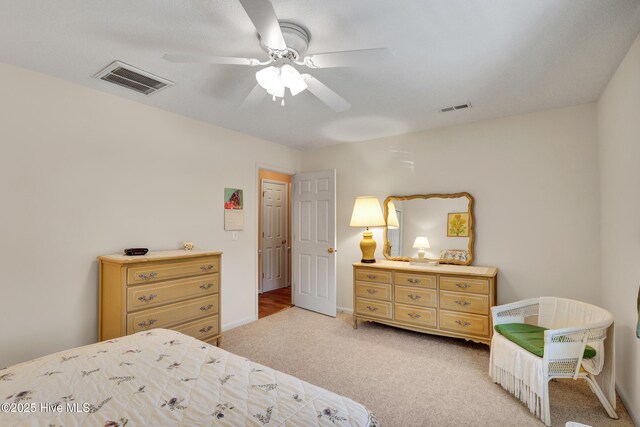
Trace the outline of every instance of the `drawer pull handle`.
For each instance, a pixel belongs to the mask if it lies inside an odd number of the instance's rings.
[[[413,319],[417,319],[421,318],[421,315],[417,313],[413,312],[409,313],[408,312],[408,316],[412,318]]]
[[[420,279],[410,278],[409,278],[406,280],[410,283],[414,284],[418,284],[422,281]]]
[[[139,273],[137,277],[142,280],[147,280],[152,279],[158,276],[158,273],[156,272],[152,272],[146,273],[142,272],[144,273]]]
[[[212,283],[206,283],[208,284],[204,284],[200,285],[200,288],[204,290],[206,290],[210,289],[213,285]]]
[[[138,300],[144,303],[145,303],[149,302],[157,297],[157,295],[155,294],[150,294],[148,297],[144,295],[138,298]]]
[[[372,295],[378,292],[377,291],[376,289],[368,288],[366,291],[370,294]]]
[[[418,300],[422,298],[420,295],[408,294],[407,297],[414,301]]]
[[[472,303],[463,299],[461,300],[456,300],[455,303],[463,307],[467,306],[471,304]]]
[[[374,312],[372,311],[377,311],[378,309],[378,307],[375,307],[370,305],[366,307],[368,310]]]
[[[455,323],[460,326],[465,327],[467,327],[471,325],[469,322],[460,320],[456,320]]]
[[[204,333],[206,333],[212,330],[213,328],[213,326],[209,325],[209,326],[201,328],[199,331],[199,332]]]
[[[467,283],[457,283],[454,285],[462,289],[466,289],[470,287],[471,287],[471,285]]]
[[[210,305],[202,306],[200,308],[201,311],[207,311],[214,307],[213,306],[212,304],[208,304]]]
[[[214,267],[214,265],[212,264],[207,264],[209,265],[204,265],[200,266],[200,270],[203,271],[209,271],[213,269]]]
[[[155,319],[150,319],[148,325],[146,320],[142,322],[138,323],[138,326],[142,328],[145,328],[150,327],[158,321]]]
[[[367,278],[372,279],[374,279],[378,276],[374,274],[367,274]]]

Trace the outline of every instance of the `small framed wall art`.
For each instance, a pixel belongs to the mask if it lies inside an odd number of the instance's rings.
[[[455,213],[449,213],[447,220],[447,237],[469,237],[469,212],[457,212]]]
[[[244,226],[243,199],[243,190],[234,188],[224,188],[224,227],[226,231],[243,230]]]

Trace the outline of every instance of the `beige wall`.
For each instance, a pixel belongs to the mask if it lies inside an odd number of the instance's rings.
[[[0,65],[0,192],[2,203],[0,213],[0,367],[44,354],[92,342],[97,339],[97,254],[120,252],[124,247],[145,246],[154,249],[175,249],[183,240],[194,240],[199,247],[223,250],[222,303],[223,328],[254,319],[257,283],[256,162],[296,170],[301,159],[298,151],[12,66]],[[236,242],[223,228],[223,190],[225,186],[245,189],[245,227]]]
[[[552,295],[575,298],[596,303],[600,302],[598,168],[596,134],[596,105],[589,104],[574,107],[482,122],[438,130],[399,136],[361,143],[346,144],[317,149],[303,154],[303,172],[337,168],[338,208],[338,307],[352,308],[351,263],[360,259],[359,242],[362,230],[348,227],[355,196],[376,195],[382,201],[389,195],[468,191],[476,200],[476,265],[499,266],[498,301],[503,303],[541,295]],[[382,245],[381,231],[376,231],[379,258]]]
[[[640,272],[638,265],[640,258],[640,37],[633,45],[598,102],[598,134],[600,173],[602,264],[602,299],[604,306],[614,314],[616,325],[617,386],[637,424],[640,423],[640,340],[634,336],[638,314],[636,307],[636,299],[640,282]]]

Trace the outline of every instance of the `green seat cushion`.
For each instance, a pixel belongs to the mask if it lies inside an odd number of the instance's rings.
[[[509,324],[501,324],[495,326],[495,330],[509,340],[539,357],[543,357],[544,351],[544,332],[547,328],[534,325],[515,323]],[[584,358],[589,359],[595,357],[596,353],[595,349],[587,345],[584,352]]]

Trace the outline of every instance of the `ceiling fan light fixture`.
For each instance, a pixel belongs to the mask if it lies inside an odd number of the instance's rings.
[[[265,89],[270,95],[282,98],[285,94],[285,89],[288,87],[293,97],[308,88],[307,84],[299,72],[292,66],[287,64],[278,67],[274,66],[270,66],[260,70],[256,74],[256,79],[259,85]]]

